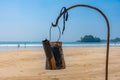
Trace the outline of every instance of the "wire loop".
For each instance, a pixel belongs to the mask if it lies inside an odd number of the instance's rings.
[[[57,42],[60,40],[61,36],[61,31],[59,26],[57,26],[57,27],[59,31],[59,36]],[[51,42],[51,31],[53,26],[51,26],[49,32],[49,39]],[[54,26],[54,28],[55,28],[55,27]]]

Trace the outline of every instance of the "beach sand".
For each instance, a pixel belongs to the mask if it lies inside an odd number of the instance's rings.
[[[4,51],[0,51],[0,80],[105,80],[105,64],[106,48],[104,47],[96,47],[91,48],[64,48],[63,51],[66,64],[66,69],[58,70],[45,70],[45,61],[46,59],[45,54],[43,49],[37,50],[22,50]],[[110,53],[109,70],[109,80],[120,80],[120,47],[111,47],[110,49]]]

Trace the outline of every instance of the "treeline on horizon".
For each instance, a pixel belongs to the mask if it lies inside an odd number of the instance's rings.
[[[107,41],[99,38],[100,37],[95,37],[92,35],[84,35],[86,36],[79,38],[81,39],[76,41],[79,42],[105,42]],[[111,41],[109,42],[120,42],[120,38],[118,37],[114,39],[109,40]]]

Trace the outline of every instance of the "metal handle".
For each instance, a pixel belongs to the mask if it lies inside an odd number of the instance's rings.
[[[61,37],[61,31],[59,26],[57,26],[57,27],[59,31],[59,36],[57,41],[59,41]],[[51,26],[49,32],[49,39],[51,42],[51,31],[53,26]]]

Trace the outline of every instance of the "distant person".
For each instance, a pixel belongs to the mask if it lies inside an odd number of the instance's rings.
[[[24,44],[25,46],[26,49],[26,43]]]
[[[20,48],[20,44],[18,44],[18,48]]]

